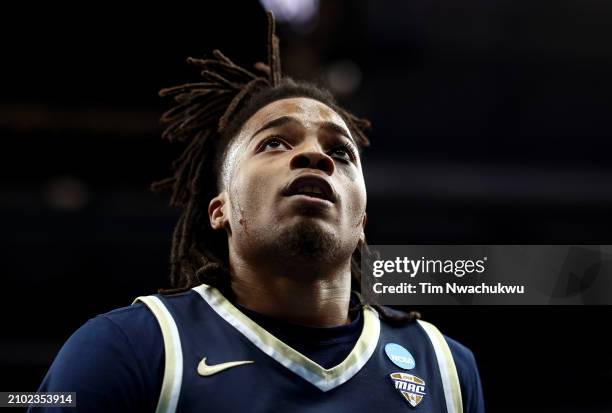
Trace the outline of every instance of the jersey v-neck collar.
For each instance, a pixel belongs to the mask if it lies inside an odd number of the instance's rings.
[[[367,304],[363,308],[363,329],[354,347],[347,357],[339,364],[331,368],[326,369],[277,338],[248,317],[237,308],[216,289],[205,284],[193,288],[210,306],[216,313],[235,328],[264,353],[271,357],[285,367],[324,392],[336,388],[350,379],[361,370],[373,354],[378,344],[380,333],[380,323],[377,312]]]

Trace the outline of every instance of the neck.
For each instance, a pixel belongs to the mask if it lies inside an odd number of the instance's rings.
[[[342,266],[333,268],[312,268],[305,270],[303,266],[299,271],[295,269],[274,270],[274,265],[248,263],[230,253],[230,263],[232,275],[232,289],[236,297],[237,303],[246,308],[276,319],[302,325],[322,327],[332,327],[345,324],[349,321],[348,314],[351,282],[350,259]]]

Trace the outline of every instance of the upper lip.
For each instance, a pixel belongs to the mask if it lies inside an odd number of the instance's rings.
[[[333,188],[325,179],[317,175],[309,174],[307,175],[302,175],[296,178],[286,186],[282,193],[283,196],[290,196],[299,194],[299,191],[305,187],[310,187],[317,188],[323,193],[315,195],[320,197],[333,203],[337,202],[337,197]]]

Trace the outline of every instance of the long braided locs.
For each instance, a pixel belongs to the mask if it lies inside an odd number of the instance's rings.
[[[218,50],[214,50],[211,58],[204,59],[188,58],[187,63],[200,69],[201,81],[162,89],[159,96],[173,98],[175,105],[161,116],[160,122],[164,129],[161,137],[171,142],[178,142],[185,146],[182,154],[171,164],[173,175],[151,184],[151,191],[171,190],[170,206],[180,208],[181,212],[173,233],[170,260],[170,289],[159,289],[160,294],[170,294],[186,290],[203,283],[216,287],[229,298],[233,296],[228,262],[227,239],[223,231],[213,231],[209,224],[207,211],[209,201],[219,193],[219,161],[232,137],[254,112],[268,103],[282,98],[302,96],[314,98],[331,107],[344,119],[360,148],[370,145],[364,131],[371,126],[368,120],[359,118],[339,107],[329,93],[309,83],[299,83],[282,76],[278,37],[276,35],[274,16],[268,11],[268,63],[257,62],[252,72],[236,64]],[[351,265],[352,289],[359,292],[361,287],[361,256],[365,253],[366,263],[373,254],[365,242],[353,253]],[[411,322],[420,316],[415,312],[406,313],[378,305],[374,305],[384,319],[396,323]]]

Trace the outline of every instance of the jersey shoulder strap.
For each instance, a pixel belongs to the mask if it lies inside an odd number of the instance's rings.
[[[181,389],[183,370],[183,358],[180,338],[176,324],[170,312],[164,303],[155,295],[137,297],[132,304],[134,304],[139,301],[146,305],[157,319],[161,330],[164,343],[165,361],[164,375],[161,390],[156,409],[156,413],[175,413]]]
[[[416,320],[426,333],[432,343],[440,371],[447,409],[447,413],[463,413],[463,408],[461,390],[457,371],[451,351],[442,333],[432,324],[421,320]]]

